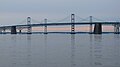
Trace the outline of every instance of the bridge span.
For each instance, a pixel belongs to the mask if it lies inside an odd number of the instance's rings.
[[[40,27],[38,26],[44,27],[44,32],[42,33],[46,34],[51,32],[47,32],[47,27],[50,26],[71,26],[71,31],[68,33],[74,34],[79,33],[75,31],[75,26],[78,25],[89,25],[90,27],[90,31],[87,33],[94,34],[102,34],[103,33],[102,30],[102,26],[105,25],[110,25],[114,26],[114,30],[115,28],[114,32],[115,34],[119,34],[119,32],[120,22],[115,22],[111,21],[105,22],[93,22],[92,20],[92,16],[90,16],[90,21],[86,22],[75,22],[75,15],[73,14],[71,14],[71,22],[61,23],[47,23],[47,19],[46,18],[44,22],[46,23],[35,24],[31,24],[31,17],[28,17],[27,20],[27,24],[19,25],[4,26],[2,26],[1,25],[0,30],[2,34],[4,32],[5,34],[5,30],[11,30],[11,34],[17,34],[18,32],[15,30],[19,30],[19,33],[22,33],[21,30],[23,29],[27,29],[27,34],[32,34],[32,27]],[[92,29],[94,25],[94,30],[92,30]],[[53,33],[55,33],[54,31]]]

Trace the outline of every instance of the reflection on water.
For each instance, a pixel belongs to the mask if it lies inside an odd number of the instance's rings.
[[[84,34],[85,35],[77,34],[70,34],[72,35],[64,34],[43,34],[39,35],[1,35],[0,38],[0,67],[120,67],[120,35],[114,35],[110,34],[104,35],[96,35],[90,34],[92,35]]]
[[[31,55],[32,57],[31,52],[31,35],[27,35],[27,47],[26,45],[27,53],[27,59],[26,57],[27,64],[26,62],[27,67],[31,67],[32,65],[31,66],[32,60],[30,59],[32,59]]]
[[[94,35],[94,39],[95,43],[94,41],[94,46],[91,47],[94,47],[94,59],[95,57],[94,65],[97,66],[101,66],[102,67],[102,64],[103,66],[101,59],[102,61],[102,47],[103,49],[102,40],[102,35]]]
[[[93,35],[90,35],[90,57],[91,63],[90,61],[90,66],[93,67]]]
[[[44,37],[44,61],[42,62],[46,63],[42,66],[44,67],[48,67],[47,64],[47,34],[45,34]]]
[[[71,34],[71,67],[75,67],[76,66],[75,61],[75,34]]]
[[[15,42],[14,43],[11,48],[12,52],[11,51],[12,57],[12,66],[15,67],[16,67],[16,58],[17,60],[16,52],[17,54],[16,49],[17,45],[16,44],[16,36],[14,35],[12,35],[11,40],[11,42]],[[15,49],[12,49],[12,47],[15,47]]]
[[[18,43],[20,44],[18,46],[18,44],[17,40],[18,42],[17,37],[16,35],[12,35],[11,37],[11,41],[12,45],[11,43],[12,47],[11,48],[12,50],[11,55],[12,53],[11,59],[12,57],[12,62],[11,60],[12,64],[11,67],[22,67],[20,66],[24,67],[28,66],[26,67],[31,67],[31,35],[27,35],[27,39],[26,37],[27,41],[25,45],[23,46],[25,47],[19,46],[23,44]],[[21,41],[21,36],[20,39]]]
[[[117,35],[113,37],[117,39],[115,40],[114,41],[114,57],[115,63],[114,64],[118,67],[120,66],[120,61],[119,63],[120,58],[119,60],[120,56],[120,35]]]

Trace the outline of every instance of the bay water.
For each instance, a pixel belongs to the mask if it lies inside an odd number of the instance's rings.
[[[35,34],[27,35],[23,34],[19,35],[13,35],[8,34],[4,35],[0,35],[0,67],[120,67],[120,35],[118,34],[104,34],[100,35],[88,34]]]

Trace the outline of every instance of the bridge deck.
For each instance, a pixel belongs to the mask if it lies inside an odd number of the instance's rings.
[[[9,28],[13,26],[20,27],[25,27],[30,26],[34,27],[39,26],[52,26],[65,25],[73,25],[71,24],[80,25],[88,25],[93,24],[100,23],[104,25],[109,25],[116,24],[120,24],[120,22],[91,22],[93,23],[87,22],[78,22],[74,23],[50,23],[44,24],[46,23],[38,24],[25,25],[27,24],[20,25],[16,25],[6,26],[1,26],[0,28]]]

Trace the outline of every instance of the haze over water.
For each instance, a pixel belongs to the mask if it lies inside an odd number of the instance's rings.
[[[50,34],[46,35],[42,34],[33,34],[31,35],[0,35],[0,67],[120,67],[120,35],[114,34],[107,34],[97,35],[81,34],[77,34],[73,35],[69,34]]]

